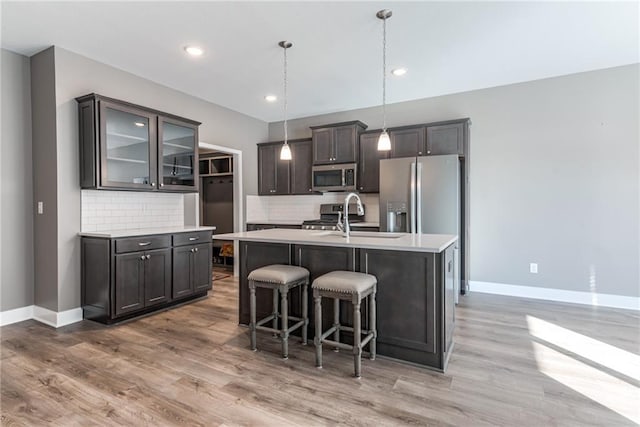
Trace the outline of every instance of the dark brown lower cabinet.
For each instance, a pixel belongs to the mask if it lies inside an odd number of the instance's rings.
[[[212,259],[211,244],[200,244],[190,246],[174,247],[173,252],[173,298],[180,298],[211,289],[211,277]]]
[[[375,275],[378,282],[376,304],[377,310],[378,354],[444,371],[453,341],[453,331],[455,323],[453,245],[440,253],[393,251],[374,249],[245,242],[241,242],[240,267],[240,324],[249,324],[248,283],[247,276],[253,269],[271,264],[289,264],[302,266],[310,270],[310,281],[328,272],[338,270],[359,271]],[[271,313],[272,303],[271,291],[257,292],[257,317],[261,318]],[[333,320],[333,302],[325,299],[323,303],[323,329],[329,328]],[[352,311],[351,303],[341,302],[340,313],[340,324],[352,326]],[[290,292],[290,314],[301,315],[301,295],[298,289]],[[314,337],[313,296],[309,291],[309,337]],[[362,328],[368,328],[368,313],[363,305]],[[341,335],[346,342],[352,338],[345,332]]]
[[[145,252],[137,252],[115,255],[115,315],[121,315],[170,300],[171,286],[171,254],[170,249],[161,249]]]
[[[83,318],[106,323],[113,323],[186,301],[204,296],[212,286],[211,277],[211,232],[199,232],[191,234],[183,233],[171,235],[146,236],[118,239],[82,237],[81,243],[82,265],[81,281]],[[183,246],[174,246],[190,240],[197,241],[202,243]]]

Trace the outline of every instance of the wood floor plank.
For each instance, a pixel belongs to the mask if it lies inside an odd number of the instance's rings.
[[[363,358],[363,379],[353,379],[353,358],[348,351],[324,351],[323,369],[315,368],[313,345],[303,346],[295,337],[291,338],[289,360],[280,358],[280,341],[269,334],[258,334],[258,352],[249,350],[248,329],[237,325],[237,280],[231,277],[216,281],[207,299],[119,325],[107,326],[84,321],[55,330],[32,320],[0,328],[0,421],[3,426],[21,425],[98,426],[128,425],[159,426],[182,425],[224,426],[420,425],[433,426],[617,426],[636,425],[640,415],[633,412],[640,397],[639,383],[628,368],[619,373],[620,367],[563,345],[562,341],[546,342],[543,335],[530,332],[531,321],[596,341],[625,354],[628,360],[640,360],[639,314],[632,311],[590,307],[475,293],[462,298],[456,314],[455,347],[451,356],[448,371],[444,374],[383,358],[373,361]]]

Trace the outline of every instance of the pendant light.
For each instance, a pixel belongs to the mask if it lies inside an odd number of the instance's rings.
[[[279,46],[283,48],[284,54],[284,142],[280,154],[280,160],[292,160],[292,155],[291,150],[288,144],[287,107],[287,49],[292,47],[292,42],[284,41],[279,42]]]
[[[383,30],[382,69],[383,74],[382,85],[382,96],[383,118],[383,125],[382,132],[378,140],[378,145],[377,149],[380,151],[389,151],[391,148],[390,138],[387,132],[386,123],[386,20],[392,16],[392,10],[384,9],[377,12],[376,16],[383,21]]]

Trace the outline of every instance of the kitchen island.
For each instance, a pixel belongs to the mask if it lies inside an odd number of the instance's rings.
[[[248,275],[253,269],[272,264],[285,264],[301,266],[309,270],[311,281],[323,274],[336,270],[357,271],[377,276],[377,354],[444,371],[452,348],[455,319],[454,288],[454,247],[458,237],[454,235],[420,235],[400,233],[352,232],[349,238],[343,237],[340,232],[284,229],[271,229],[256,231],[214,235],[214,239],[239,241],[240,276],[239,281],[239,324],[249,324],[249,308]],[[257,289],[257,318],[265,317],[272,312],[272,293],[265,289]],[[290,313],[295,316],[301,316],[302,296],[298,288],[289,294]],[[342,324],[352,326],[352,304],[341,303],[340,320]],[[323,331],[328,328],[333,317],[333,303],[323,303]],[[362,317],[363,330],[368,328],[368,313],[364,305]],[[314,318],[310,316],[310,332],[312,337]],[[312,306],[312,293],[309,291],[309,306]],[[351,338],[344,332],[344,340]]]

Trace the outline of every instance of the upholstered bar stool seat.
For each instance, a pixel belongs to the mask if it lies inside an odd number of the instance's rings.
[[[377,280],[375,276],[363,273],[348,271],[334,271],[316,278],[312,285],[315,307],[315,336],[314,341],[316,352],[316,367],[322,367],[322,344],[327,343],[337,348],[352,350],[354,357],[354,371],[357,378],[361,378],[361,357],[364,346],[369,343],[370,358],[375,360],[376,346],[376,303],[375,299],[377,284]],[[332,327],[326,331],[322,332],[322,312],[321,301],[323,297],[334,298],[334,322]],[[350,301],[353,305],[353,327],[341,325],[339,319],[340,300]],[[369,330],[361,330],[361,301],[369,296]],[[340,342],[340,334],[342,330],[353,332],[353,346]],[[333,333],[333,341],[326,338]]]
[[[257,350],[256,337],[256,331],[261,330],[279,334],[282,344],[282,358],[288,358],[288,340],[290,333],[298,328],[302,328],[302,343],[307,345],[308,312],[307,289],[309,282],[309,272],[304,268],[295,266],[275,264],[259,268],[250,272],[248,279],[250,294],[250,337],[252,350]],[[273,309],[270,315],[258,321],[256,317],[256,288],[264,288],[271,289],[273,293]],[[302,317],[288,316],[288,294],[289,290],[298,286],[302,286]],[[272,327],[262,326],[269,321],[273,322]],[[289,321],[298,321],[293,325],[289,327]],[[280,310],[278,310],[278,302],[280,298]],[[278,327],[278,319],[280,319],[280,327]]]

